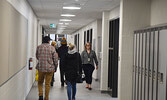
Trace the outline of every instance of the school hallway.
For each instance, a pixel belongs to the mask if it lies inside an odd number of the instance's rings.
[[[85,80],[84,83],[80,84],[77,84],[77,89],[76,100],[119,100],[116,98],[111,98],[111,96],[109,94],[105,93],[101,93],[100,88],[99,89],[100,84],[99,82],[93,81],[92,89],[91,91],[85,88],[86,84],[85,85]],[[61,87],[60,80],[60,75],[59,68],[58,70],[55,74],[55,80],[54,85],[55,86],[51,87],[50,92],[50,99],[48,100],[65,100],[69,99],[67,97],[67,86]],[[38,100],[38,90],[37,83],[36,81],[33,85],[33,86],[31,90],[26,99],[27,100]]]
[[[39,69],[40,83],[44,74],[49,74],[46,80],[50,80],[52,73],[55,69],[57,59],[66,58],[64,64],[62,60],[62,65],[71,66],[70,68],[79,63],[87,77],[87,83],[90,83],[92,78],[93,78],[92,90],[90,91],[85,87],[86,83],[81,84],[77,84],[77,89],[76,100],[167,100],[167,20],[167,0],[0,0],[0,100],[37,100],[42,99],[42,91],[38,96],[38,88],[36,78],[36,73]],[[60,76],[59,68],[55,75],[55,80],[54,85],[50,90],[50,100],[68,100],[67,95],[67,87],[61,87]],[[81,56],[81,60],[71,58],[69,55],[75,53]],[[69,69],[66,73],[69,78],[78,76],[75,72],[74,76]],[[43,48],[43,47],[47,46],[47,52],[42,52]],[[42,66],[48,68],[38,68]],[[90,84],[87,88],[91,89]],[[51,73],[42,73],[47,71]],[[70,57],[62,57],[65,55]],[[43,54],[38,54],[40,51]],[[38,50],[40,46],[42,49]],[[42,57],[40,60],[38,56]],[[40,64],[41,61],[44,64]],[[58,57],[56,57],[58,52]],[[39,85],[41,90],[41,85]]]

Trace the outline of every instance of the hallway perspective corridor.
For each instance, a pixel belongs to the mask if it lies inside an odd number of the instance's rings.
[[[100,86],[99,82],[97,82],[93,81],[92,89],[93,87],[92,91],[90,91],[84,87],[87,85],[85,85],[85,81],[83,84],[77,84],[77,89],[76,100],[119,100],[114,98],[113,97],[112,99],[110,95],[102,93],[101,92],[99,89],[99,84]],[[59,75],[59,70],[58,68],[58,72],[55,73],[55,80],[54,85],[55,86],[51,87],[50,92],[50,100],[67,100],[67,94],[66,85],[65,87],[61,87]],[[38,91],[37,82],[35,82],[29,94],[26,99],[27,100],[38,100]]]

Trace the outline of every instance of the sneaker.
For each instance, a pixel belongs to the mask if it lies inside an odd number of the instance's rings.
[[[43,96],[39,96],[39,100],[43,100]]]

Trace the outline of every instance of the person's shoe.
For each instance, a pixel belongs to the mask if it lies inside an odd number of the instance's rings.
[[[61,86],[64,87],[64,83],[62,83]]]
[[[67,80],[64,81],[67,86]]]
[[[51,86],[53,87],[53,82],[51,82]]]
[[[85,87],[88,89],[90,87]]]
[[[43,100],[43,96],[39,96],[39,100]]]
[[[89,90],[92,90],[92,88],[89,88]]]

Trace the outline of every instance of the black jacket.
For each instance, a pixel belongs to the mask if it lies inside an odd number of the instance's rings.
[[[80,54],[76,52],[77,53],[71,54],[67,54],[69,53],[65,54],[63,61],[63,70],[65,73],[66,80],[72,82],[76,82],[76,80],[79,72],[80,74],[82,71],[82,65],[81,58]]]
[[[63,61],[62,63],[62,58],[63,60],[64,56],[68,51],[68,47],[66,45],[62,45],[62,46],[58,48],[57,52],[60,59],[60,66],[61,68]]]

